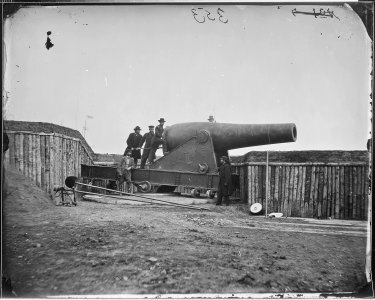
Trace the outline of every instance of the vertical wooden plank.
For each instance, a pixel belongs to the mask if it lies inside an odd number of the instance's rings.
[[[61,151],[61,155],[62,159],[60,163],[61,172],[61,176],[60,183],[63,187],[64,184],[64,179],[66,176],[66,167],[67,163],[66,158],[66,139],[63,137],[61,137],[61,146],[62,144]]]
[[[45,138],[45,186],[46,190],[48,193],[52,193],[51,184],[50,173],[51,175],[51,164],[50,155],[51,151],[50,142],[50,136],[46,135]]]
[[[14,154],[15,135],[14,133],[7,133],[9,140],[9,148],[5,155],[7,155],[7,159],[5,160],[5,156],[4,159],[8,165],[13,168],[15,167],[15,152]],[[5,132],[5,129],[4,130]]]
[[[39,188],[40,186],[40,138],[39,134],[35,134],[34,136],[35,140],[34,146],[35,152],[35,166],[36,180],[36,184]]]
[[[58,177],[58,169],[56,166],[57,162],[56,161],[60,159],[58,155],[58,139],[54,134],[50,136],[51,153],[50,154],[51,164],[50,181],[51,187],[53,190],[53,186],[58,185],[57,179]]]
[[[266,167],[267,166],[264,165],[260,166],[260,198],[262,201],[262,205],[265,209],[265,203],[266,195],[265,191],[266,175]]]
[[[292,202],[293,200],[292,207],[291,216],[298,217],[302,216],[301,215],[300,208],[300,199],[297,194],[298,188],[299,176],[300,178],[299,170],[298,166],[294,166],[294,176],[293,189],[293,193]]]
[[[59,161],[57,161],[59,172],[58,184],[59,186],[63,186],[64,168],[65,164],[64,163],[64,152],[63,148],[64,144],[64,140],[63,137],[60,136],[59,139],[59,157],[60,157]]]
[[[352,218],[354,219],[358,219],[357,214],[357,207],[358,189],[358,172],[360,168],[360,166],[353,166],[353,180],[352,178],[353,186],[352,205]]]
[[[318,206],[318,216],[321,217],[322,217],[323,204],[323,200],[324,182],[324,166],[320,166],[319,169],[319,174],[318,191],[318,196],[317,200]]]
[[[24,164],[23,167],[23,171],[22,171],[25,176],[25,177],[29,178],[29,167],[30,163],[29,158],[29,135],[27,134],[23,134],[23,143],[24,147],[23,148],[23,152],[22,156]]]
[[[33,134],[29,134],[29,167],[28,171],[29,177],[32,181],[34,181],[33,172],[33,165],[34,161],[33,154]]]
[[[279,212],[282,212],[283,214],[284,206],[284,200],[283,202],[284,196],[284,189],[285,171],[285,166],[279,166],[279,205],[278,203]]]
[[[74,141],[73,146],[73,153],[74,167],[73,165],[74,172],[74,176],[77,176],[78,178],[78,168],[77,164],[78,166],[77,150],[77,141]]]
[[[236,168],[238,173],[239,173],[239,180],[240,184],[239,188],[240,194],[240,201],[243,202],[244,202],[246,198],[245,198],[244,181],[244,176],[243,167],[240,166]]]
[[[275,212],[279,212],[280,211],[279,208],[279,172],[280,166],[276,165],[275,168],[275,181],[274,186],[275,184],[274,195],[274,210]]]
[[[295,169],[293,165],[291,165],[290,168],[289,189],[288,204],[288,216],[292,217],[293,201],[294,201],[293,197],[294,185]]]
[[[314,200],[315,190],[316,172],[316,167],[314,166],[312,166],[311,177],[311,182],[310,195],[309,212],[309,217],[315,217],[314,212],[315,205]]]
[[[357,209],[358,217],[361,221],[362,218],[361,211],[363,200],[363,191],[362,186],[363,188],[363,183],[365,176],[365,170],[366,166],[361,166],[359,176],[360,177],[359,184],[358,189],[359,187],[358,194],[358,204]]]
[[[332,168],[332,172],[333,170],[332,177],[333,182],[332,189],[332,196],[333,200],[332,213],[333,218],[337,219],[337,214],[336,210],[337,204],[337,193],[339,192],[338,190],[337,173],[337,167],[335,166],[333,167]]]
[[[366,204],[366,200],[368,196],[367,193],[366,187],[366,183],[368,179],[367,177],[368,171],[367,173],[368,167],[369,166],[364,166],[363,165],[361,179],[362,177],[361,186],[361,193],[360,212],[360,219],[362,220],[366,220],[367,218],[367,212],[368,208]]]
[[[283,172],[283,187],[282,204],[282,211],[284,215],[284,216],[288,216],[287,213],[287,191],[289,179],[288,175],[288,171],[289,171],[287,166],[283,166],[284,171]]]
[[[65,178],[71,175],[70,172],[71,168],[70,167],[71,162],[70,157],[70,139],[66,138],[64,138],[65,142],[65,151],[64,156],[66,161],[65,170],[65,175],[63,179],[65,184]],[[103,185],[105,188],[105,181],[103,181]]]
[[[348,214],[348,218],[351,219],[352,219],[353,215],[353,197],[354,193],[353,174],[353,168],[351,165],[349,168],[349,197]]]
[[[78,149],[77,153],[78,157],[78,177],[81,177],[81,166],[83,163],[82,164],[81,148],[81,144],[79,141],[78,145]]]
[[[280,213],[281,211],[284,215],[285,214],[284,209],[285,191],[285,183],[286,171],[286,167],[284,164],[282,167],[281,165],[280,176],[280,198],[279,196],[280,202]]]
[[[40,138],[40,153],[41,171],[41,188],[45,191],[47,191],[46,186],[45,174],[46,172],[46,140],[44,135],[41,135]]]
[[[290,172],[290,168],[289,166],[285,166],[285,170],[284,187],[284,200],[283,198],[284,207],[283,212],[284,216],[288,217],[289,216],[288,212],[289,212],[288,200],[289,196],[289,184]]]
[[[363,220],[367,220],[368,219],[368,215],[369,203],[368,204],[369,198],[369,184],[371,184],[369,177],[369,172],[372,171],[373,173],[373,170],[369,170],[369,169],[367,166],[364,170],[363,183],[362,182],[363,188],[363,201],[361,209],[362,213],[362,218]],[[372,201],[372,199],[369,200]]]
[[[353,210],[354,218],[358,220],[360,219],[359,215],[359,211],[358,207],[359,207],[360,198],[361,172],[362,167],[357,165],[354,180],[355,178],[355,194],[353,206]]]
[[[335,218],[335,166],[331,166],[331,188],[330,186],[331,198],[330,215],[332,219]]]
[[[359,186],[359,192],[358,211],[359,219],[362,220],[364,220],[364,211],[368,208],[364,209],[364,205],[366,194],[364,189],[366,177],[366,172],[367,166],[361,166],[360,178],[361,178]]]
[[[35,134],[34,137],[35,138],[34,143],[34,148],[35,166],[35,181],[37,186],[40,187],[40,151],[40,145],[39,134]]]
[[[248,202],[249,204],[252,203],[252,190],[253,186],[252,179],[253,175],[252,177],[252,167],[250,164],[248,167],[248,195],[249,193],[248,200],[249,198]]]
[[[342,166],[340,168],[340,219],[344,219],[345,217],[345,193],[344,189],[345,183],[345,168],[346,167]]]
[[[17,149],[18,157],[19,160],[18,165],[18,170],[24,174],[25,163],[24,158],[24,138],[23,134],[17,134],[18,138],[18,145],[19,149]]]
[[[270,180],[269,195],[269,199],[270,205],[269,212],[275,212],[276,205],[275,196],[274,198],[275,184],[275,173],[276,169],[275,166],[270,166],[269,168],[270,176]]]
[[[305,203],[307,202],[307,208],[305,204],[305,206],[306,217],[311,217],[313,216],[312,212],[312,208],[310,208],[310,204],[312,206],[313,186],[313,181],[314,177],[313,175],[314,173],[313,166],[309,166],[306,171],[306,178],[307,182],[305,194]]]
[[[254,203],[259,202],[260,202],[258,198],[258,188],[259,190],[258,186],[259,182],[257,181],[259,181],[258,174],[258,166],[254,166]]]
[[[247,202],[248,200],[249,195],[248,190],[248,170],[247,166],[243,166],[242,168],[243,172],[244,191],[244,198]]]
[[[247,177],[248,183],[248,187],[247,185],[248,191],[248,203],[250,206],[251,200],[251,166],[249,165],[247,166],[248,172],[248,179]]]
[[[340,167],[337,166],[335,169],[335,217],[336,219],[340,219]]]
[[[20,170],[20,139],[19,134],[14,133],[14,166],[16,170]]]
[[[77,163],[76,170],[77,177],[80,177],[80,171],[81,167],[79,157],[79,149],[80,145],[78,141],[76,143],[76,158],[75,158]]]
[[[21,134],[23,137],[23,151],[22,155],[23,165],[23,169],[20,171],[26,176],[24,177],[29,177],[28,172],[29,158],[28,160],[29,154],[29,136],[27,135]]]
[[[317,218],[318,216],[319,202],[318,204],[319,190],[319,183],[321,176],[321,170],[320,166],[317,166],[316,169],[315,181],[314,192],[314,197],[313,201],[314,205],[314,218]]]
[[[331,207],[332,213],[332,218],[336,218],[336,195],[338,191],[337,192],[336,186],[337,188],[336,181],[336,166],[332,166],[332,209]]]
[[[301,190],[301,217],[306,217],[305,206],[305,197],[306,179],[306,175],[307,167],[305,166],[301,166],[302,173]]]
[[[344,218],[347,219],[349,218],[349,196],[350,198],[349,191],[349,187],[350,183],[349,179],[350,167],[346,166],[344,168],[344,207]]]
[[[322,206],[321,216],[324,218],[327,218],[327,208],[328,204],[327,201],[328,195],[327,197],[328,183],[328,167],[326,166],[324,166],[323,171],[323,189]]]
[[[9,143],[9,148],[7,152],[6,152],[8,155],[7,164],[13,168],[15,168],[15,134],[13,133],[8,133]]]
[[[36,164],[37,166],[36,159],[36,134],[32,134],[32,141],[31,145],[32,153],[32,176],[34,184],[37,185],[37,169]]]
[[[332,166],[327,166],[327,202],[326,213],[326,217],[328,218],[332,217],[332,211],[331,213],[332,203]]]
[[[368,204],[369,198],[369,168],[367,167],[364,169],[365,173],[363,179],[363,199],[364,199],[362,207],[362,218],[363,220],[367,220],[368,219],[368,215],[367,213],[369,208]]]
[[[302,217],[302,193],[302,189],[303,171],[302,166],[297,166],[298,172],[297,184],[296,193],[296,205],[298,212],[298,217]]]
[[[249,185],[248,183],[249,197],[249,204],[251,204],[253,200],[253,169],[252,171],[253,167],[254,166],[249,165],[248,168],[249,177],[248,179]]]
[[[29,134],[29,177],[35,184],[34,167],[34,134]]]
[[[292,165],[289,168],[289,172],[288,189],[288,196],[287,201],[288,205],[287,214],[290,218],[291,216],[292,201],[293,189],[293,185],[294,173],[294,169]]]
[[[36,135],[34,134],[32,134],[30,135],[31,139],[31,173],[32,179],[35,185],[36,185],[37,172],[36,171],[36,155],[35,151],[36,139]]]

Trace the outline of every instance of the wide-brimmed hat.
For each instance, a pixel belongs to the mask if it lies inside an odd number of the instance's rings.
[[[157,121],[160,122],[165,122],[167,121],[163,118],[161,118]]]
[[[134,131],[139,130],[140,130],[142,129],[138,126],[137,125],[134,129]]]
[[[214,119],[214,118],[211,114],[208,119],[208,121],[213,121]]]

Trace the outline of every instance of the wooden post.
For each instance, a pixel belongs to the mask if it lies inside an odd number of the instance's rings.
[[[269,173],[268,169],[269,157],[269,152],[267,149],[266,156],[266,189],[265,206],[265,216],[267,219],[268,209],[268,199],[269,183]]]

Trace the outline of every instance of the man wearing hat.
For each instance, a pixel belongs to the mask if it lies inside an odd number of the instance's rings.
[[[126,149],[124,155],[119,164],[116,171],[118,180],[119,180],[119,186],[120,186],[125,182],[126,182],[128,186],[127,187],[129,192],[130,190],[130,193],[132,189],[131,184],[131,171],[135,166],[134,160],[131,156],[132,151],[129,148],[127,151]]]
[[[208,119],[209,122],[211,123],[215,123],[215,120],[213,116],[211,114]]]
[[[137,165],[138,159],[142,158],[141,157],[141,154],[139,146],[140,140],[142,139],[142,135],[140,134],[141,128],[138,126],[137,125],[134,129],[134,133],[130,133],[128,138],[126,142],[127,144],[127,148],[125,149],[125,153],[127,150],[131,150],[131,156],[134,160],[135,165]]]
[[[155,127],[155,134],[151,141],[151,150],[149,154],[149,158],[148,159],[151,164],[153,162],[155,158],[155,154],[160,145],[164,146],[163,147],[163,154],[165,154],[167,153],[166,146],[166,142],[164,139],[163,132],[164,134],[164,129],[163,127],[165,122],[166,122],[164,118],[160,118],[158,121],[159,123],[160,124]]]
[[[141,162],[140,168],[143,169],[145,166],[147,159],[149,156],[151,149],[151,141],[155,134],[154,131],[155,126],[150,125],[149,128],[149,132],[143,135],[143,136],[138,146],[139,148],[143,148],[142,147],[145,142],[144,148],[142,153]],[[155,158],[155,154],[153,158],[154,160]]]
[[[222,205],[222,198],[224,198],[224,202],[228,207],[229,203],[229,196],[232,192],[231,172],[231,168],[230,163],[228,157],[224,156],[223,155],[220,159],[221,164],[219,168],[219,182],[217,196],[217,201],[216,205]]]

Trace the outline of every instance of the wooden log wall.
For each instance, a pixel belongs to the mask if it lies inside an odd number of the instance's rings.
[[[282,212],[284,216],[296,217],[345,219],[366,220],[368,203],[368,163],[342,163],[338,164],[332,163],[270,163],[268,167],[269,176],[268,203],[268,213],[275,212]],[[240,194],[241,200],[246,202],[250,205],[254,203],[261,203],[265,210],[266,188],[266,163],[246,163],[244,164],[234,164],[232,172],[240,175]]]
[[[74,138],[56,133],[52,134],[25,132],[7,131],[9,139],[9,148],[4,157],[5,164],[21,172],[38,186],[47,192],[52,193],[54,185],[63,186],[66,176],[75,176],[80,177],[81,168],[81,164],[93,164],[93,159],[87,150],[79,139]]]

